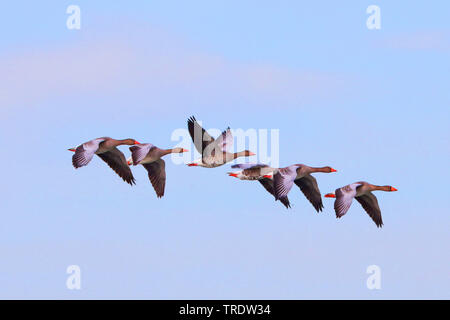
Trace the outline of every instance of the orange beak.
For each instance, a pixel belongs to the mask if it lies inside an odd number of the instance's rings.
[[[130,160],[126,163],[130,166],[132,162],[132,160]]]
[[[392,188],[391,186],[390,191],[397,191],[399,190],[393,187]]]
[[[74,148],[69,148],[68,151],[76,152],[75,151],[77,150]]]
[[[272,177],[272,175],[265,175],[262,177],[271,179]]]
[[[255,156],[256,154],[252,152],[249,152],[249,156]]]
[[[141,144],[139,142],[135,140],[134,144]]]
[[[331,198],[336,198],[335,194],[331,193],[327,193],[329,194],[324,195],[324,197]]]
[[[198,166],[198,164],[194,163],[188,163],[190,164],[186,164],[191,167],[194,166]]]
[[[331,172],[337,172],[337,170],[333,168],[331,168]]]
[[[237,178],[238,176],[238,174],[234,173],[229,173],[229,176],[232,176]]]
[[[182,149],[182,152],[189,152],[189,150],[187,149]]]

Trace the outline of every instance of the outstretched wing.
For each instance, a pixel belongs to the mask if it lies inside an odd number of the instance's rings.
[[[353,198],[356,196],[357,191],[356,189],[362,184],[354,183],[349,185],[348,185],[338,189],[335,190],[336,199],[334,203],[334,208],[336,213],[336,217],[339,218],[346,214],[346,213],[349,209],[352,203]]]
[[[148,176],[158,198],[161,198],[164,194],[166,178],[165,168],[165,164],[164,160],[160,159],[159,160],[149,163],[143,164],[144,168],[148,171]]]
[[[382,227],[383,223],[381,213],[376,196],[373,193],[369,192],[362,195],[354,198],[361,204],[361,205],[378,227]]]
[[[189,118],[187,122],[188,126],[188,130],[196,148],[198,152],[202,155],[206,147],[214,141],[214,140],[202,126],[200,126],[194,116],[193,116]]]
[[[106,140],[105,138],[97,138],[82,144],[76,148],[74,155],[72,157],[72,162],[74,167],[77,168],[87,165],[91,160],[98,149],[100,143]]]
[[[258,180],[261,184],[270,194],[274,195],[274,193],[273,180],[268,178],[264,178]],[[291,207],[290,204],[288,197],[287,196],[279,199],[287,209]]]
[[[108,164],[108,166],[116,172],[123,180],[131,185],[135,184],[135,180],[132,173],[130,168],[127,163],[126,159],[123,153],[117,148],[113,148],[112,150],[104,153],[98,154],[99,157]]]
[[[322,211],[323,205],[320,191],[318,186],[317,181],[312,175],[308,174],[303,177],[294,181],[297,186],[298,186],[305,196],[311,203],[317,212]]]

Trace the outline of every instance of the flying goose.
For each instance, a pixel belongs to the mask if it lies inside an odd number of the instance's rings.
[[[118,140],[107,137],[103,137],[94,139],[84,143],[75,148],[67,149],[75,153],[72,157],[72,164],[76,169],[87,165],[93,158],[94,154],[98,155],[101,159],[107,163],[109,167],[115,171],[123,180],[131,185],[135,184],[135,180],[125,158],[124,154],[116,147],[120,145],[137,145],[140,143],[133,139],[128,139]]]
[[[187,122],[190,135],[198,152],[202,155],[202,157],[188,164],[188,166],[200,166],[210,168],[218,167],[239,157],[256,155],[255,154],[247,150],[235,153],[228,152],[227,149],[233,144],[233,137],[229,127],[216,139],[212,138],[204,128],[200,126],[196,119],[192,116]]]
[[[310,173],[320,172],[329,173],[338,171],[328,166],[324,167],[312,167],[302,164],[295,164],[284,168],[279,168],[273,176],[275,193],[275,199],[280,200],[287,196],[294,183],[298,186],[305,196],[311,203],[317,212],[322,211],[323,205],[319,188],[316,180]]]
[[[164,194],[166,178],[165,165],[165,161],[161,158],[166,155],[173,153],[181,153],[189,151],[183,148],[161,149],[149,143],[144,143],[142,144],[136,145],[129,148],[132,154],[127,163],[135,166],[141,164],[147,170],[149,179],[155,191],[158,198],[161,198]]]
[[[340,218],[346,214],[350,207],[354,198],[359,202],[377,226],[381,228],[383,224],[381,213],[377,199],[371,191],[383,191],[390,192],[397,191],[397,189],[391,186],[381,186],[373,185],[366,182],[362,181],[350,184],[335,190],[335,193],[329,193],[324,196],[328,198],[335,198],[334,207],[336,213],[336,217]]]

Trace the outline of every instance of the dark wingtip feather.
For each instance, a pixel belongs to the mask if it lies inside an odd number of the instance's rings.
[[[318,204],[315,208],[317,212],[318,213],[322,212],[324,207],[322,203]]]
[[[288,198],[287,197],[286,195],[285,197],[281,197],[280,200],[280,201],[286,208],[287,209],[291,208],[290,202]]]
[[[136,180],[134,178],[128,179],[123,177],[122,179],[131,186],[135,185],[136,184]]]
[[[188,123],[192,123],[197,121],[195,117],[193,116],[192,116],[188,118]]]

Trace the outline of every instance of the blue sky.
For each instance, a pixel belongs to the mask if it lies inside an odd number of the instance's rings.
[[[0,235],[0,298],[151,298],[288,298],[370,298],[450,298],[449,211],[447,204],[450,151],[449,116],[450,26],[448,21],[449,3],[431,4],[402,1],[319,1],[314,4],[290,0],[276,5],[270,1],[192,1],[175,5],[159,1],[132,4],[124,1],[43,1],[36,3],[17,1],[6,4],[0,14],[0,136],[3,171]],[[400,189],[395,193],[377,193],[385,225],[378,230],[356,202],[341,220],[336,220],[331,199],[324,199],[325,212],[317,214],[298,189],[290,194],[293,209],[287,211],[257,184],[228,177],[229,165],[214,169],[192,168],[167,162],[166,196],[157,200],[142,166],[134,169],[137,186],[127,186],[98,158],[78,171],[71,166],[71,155],[66,149],[98,136],[135,139],[168,148],[179,142],[170,140],[173,130],[186,127],[186,119],[193,114],[208,128],[280,129],[280,166],[303,163],[315,166],[329,165],[339,170],[335,175],[316,174],[323,195],[354,181],[365,180],[375,184],[388,184]],[[73,264],[81,266],[82,290],[66,289],[66,267]],[[366,267],[375,264],[382,269],[381,291],[366,289]],[[72,3],[81,6],[81,30],[66,29],[66,7]],[[366,8],[373,3],[381,7],[381,30],[366,29]]]

